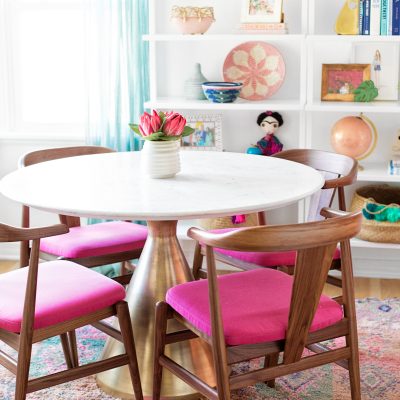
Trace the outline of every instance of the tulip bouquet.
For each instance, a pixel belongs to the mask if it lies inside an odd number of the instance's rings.
[[[129,124],[132,130],[146,140],[153,141],[167,141],[180,140],[181,137],[187,136],[193,133],[194,129],[186,125],[186,119],[181,114],[174,112],[158,112],[153,109],[152,114],[145,112],[140,118],[140,124]]]

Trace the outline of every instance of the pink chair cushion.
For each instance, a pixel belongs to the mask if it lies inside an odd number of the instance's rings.
[[[288,319],[293,278],[285,273],[271,269],[260,269],[250,271],[235,273],[218,277],[221,308],[226,343],[230,345],[251,344],[284,339],[288,324]],[[167,303],[180,314],[188,320],[198,329],[207,335],[211,336],[211,328],[208,293],[208,280],[199,280],[178,285],[168,290],[166,297]],[[310,330],[312,332],[334,324],[342,319],[343,315],[341,306],[327,296],[322,296]]]
[[[79,317],[112,305],[125,298],[125,290],[122,285],[92,270],[69,261],[52,261],[39,264],[37,295],[34,328],[42,328]],[[20,332],[24,305],[25,289],[27,280],[28,268],[23,268],[0,275],[0,328],[13,332]]]
[[[254,264],[265,267],[284,266],[291,266],[295,264],[296,253],[295,251],[277,252],[241,252],[237,251],[214,248],[214,251],[230,257],[235,258],[242,261]],[[211,232],[216,233],[222,233],[229,232],[236,229],[241,229],[239,228],[227,228],[225,229],[211,230]],[[341,249],[337,248],[334,254],[334,259],[340,259],[340,250]]]
[[[147,237],[147,228],[141,225],[129,222],[121,221],[113,221],[78,227],[72,227],[67,234],[43,238],[40,244],[40,250],[46,253],[67,258],[78,258],[104,255],[135,250],[143,247]]]

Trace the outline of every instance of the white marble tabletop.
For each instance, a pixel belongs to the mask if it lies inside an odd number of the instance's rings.
[[[0,192],[8,198],[41,210],[79,216],[121,219],[164,220],[201,218],[259,211],[280,207],[297,201],[317,191],[323,184],[323,179],[317,171],[304,165],[276,158],[225,152],[181,151],[181,172],[172,179],[151,179],[146,177],[141,170],[140,162],[141,152],[113,153],[68,158],[41,163],[17,170],[4,177],[0,182]]]

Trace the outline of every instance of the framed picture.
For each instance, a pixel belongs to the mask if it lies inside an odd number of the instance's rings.
[[[371,78],[378,90],[378,97],[374,100],[398,100],[399,82],[399,47],[397,43],[387,42],[380,42],[370,43],[353,43],[352,48],[352,62],[363,63],[367,63],[371,64]]]
[[[354,90],[364,81],[370,79],[370,64],[322,64],[321,100],[328,101],[354,101]]]
[[[223,151],[222,140],[222,118],[220,114],[202,114],[200,115],[191,115],[186,117],[188,125],[196,130],[190,135],[182,138],[181,147],[182,149],[210,151]]]
[[[242,0],[242,14],[241,21],[247,23],[247,22],[264,23],[277,23],[282,22],[282,0]]]

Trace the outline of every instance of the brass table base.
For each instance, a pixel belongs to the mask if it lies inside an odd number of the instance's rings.
[[[138,264],[128,288],[126,300],[130,311],[144,397],[150,399],[152,394],[153,380],[154,330],[155,306],[156,302],[165,299],[166,290],[177,284],[193,280],[192,275],[176,235],[177,221],[149,221],[148,226],[148,237]],[[205,379],[210,385],[214,385],[214,378],[211,353],[208,345],[196,339],[166,346],[166,354],[176,361]],[[126,399],[134,398],[128,367],[124,366],[97,374],[97,383],[106,393]],[[197,399],[201,397],[193,389],[181,380],[164,369],[161,395],[163,399]],[[106,358],[123,353],[123,344],[109,337],[102,356]],[[179,326],[168,325],[169,330],[180,330]]]

